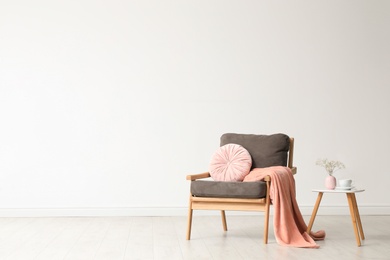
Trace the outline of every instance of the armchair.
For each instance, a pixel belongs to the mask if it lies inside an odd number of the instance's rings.
[[[264,230],[263,240],[266,245],[268,241],[269,211],[271,202],[269,193],[270,189],[271,177],[267,176],[264,181],[248,182],[205,181],[203,179],[212,177],[208,171],[200,174],[188,175],[185,178],[191,182],[187,226],[187,230],[186,239],[190,241],[192,224],[193,210],[220,210],[222,219],[223,230],[227,232],[226,210],[250,211],[265,211]],[[295,175],[297,167],[293,167],[294,138],[291,138],[284,134],[262,135],[226,133],[221,136],[220,146],[231,143],[243,146],[248,151],[252,158],[252,168],[262,168],[272,166],[286,166],[290,168]]]

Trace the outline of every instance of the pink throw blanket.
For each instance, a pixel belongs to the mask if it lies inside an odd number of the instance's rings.
[[[320,246],[313,241],[318,240],[323,240],[325,237],[325,232],[321,230],[315,233],[311,231],[310,235],[306,233],[307,227],[300,211],[296,200],[295,181],[290,168],[279,166],[273,166],[275,167],[259,168],[253,169],[244,179],[244,181],[258,181],[262,180],[267,176],[271,177],[270,195],[271,201],[274,207],[274,231],[277,242],[281,245],[297,247],[317,248]]]

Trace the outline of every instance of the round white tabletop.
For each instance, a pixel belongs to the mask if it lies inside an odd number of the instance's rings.
[[[351,189],[339,189],[336,187],[337,188],[333,190],[325,189],[315,189],[311,190],[314,192],[329,193],[352,193],[363,192],[366,190],[362,189],[355,188]]]

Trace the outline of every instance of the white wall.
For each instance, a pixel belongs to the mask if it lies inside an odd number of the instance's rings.
[[[185,179],[186,174],[206,171],[211,156],[219,144],[219,136],[225,132],[270,134],[280,131],[296,138],[295,164],[300,168],[297,176],[298,202],[309,214],[317,196],[310,189],[323,186],[325,171],[314,164],[317,159],[323,157],[344,161],[348,169],[335,173],[338,178],[350,177],[367,190],[357,197],[364,214],[390,214],[390,199],[386,194],[390,180],[389,158],[390,106],[388,101],[390,94],[390,1],[125,1],[121,0],[105,1],[82,0],[74,1],[5,1],[0,2],[0,211],[3,215],[166,214],[186,214],[189,184]],[[346,205],[345,199],[339,195],[324,197],[323,205],[336,210]]]

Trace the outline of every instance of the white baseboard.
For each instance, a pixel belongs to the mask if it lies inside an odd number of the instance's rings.
[[[0,217],[88,217],[123,216],[177,216],[186,215],[188,209],[184,208],[153,207],[149,208],[145,207],[106,207],[98,208],[93,208],[26,208],[0,209]]]
[[[88,217],[95,216],[99,217],[108,216],[186,216],[188,212],[187,207],[116,207],[110,208],[107,207],[103,208],[16,208],[0,209],[0,217],[71,217]],[[359,211],[361,215],[390,215],[390,205],[374,206],[368,206],[364,205],[359,207]],[[320,206],[317,215],[350,215],[348,206]],[[196,210],[194,214],[199,215],[219,215],[219,211],[201,210]],[[301,213],[304,215],[311,215],[314,206],[300,206]],[[256,215],[260,213],[254,212],[232,211],[228,211],[228,215]],[[271,216],[273,212],[273,210],[271,206]]]

